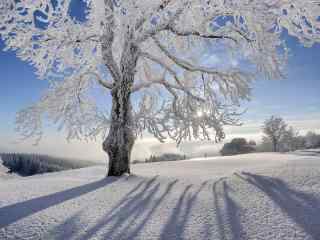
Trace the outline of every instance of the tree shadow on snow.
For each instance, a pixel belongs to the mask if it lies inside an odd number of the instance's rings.
[[[213,239],[212,233],[217,232],[219,237],[218,239],[227,239],[234,240],[245,239],[245,234],[242,227],[239,215],[241,208],[233,198],[232,195],[235,191],[226,183],[225,178],[221,178],[220,180],[214,183],[212,187],[213,197],[213,209],[215,209],[215,214],[216,222],[215,220],[216,225],[207,226],[206,231],[206,235],[204,239]],[[211,228],[217,228],[217,231],[215,231]]]
[[[157,176],[151,179],[143,179],[134,186],[119,200],[105,212],[91,222],[79,212],[54,228],[49,235],[55,239],[63,239],[85,240],[97,237],[101,239],[139,239],[139,235],[148,224],[154,224],[154,219],[162,216],[154,216],[163,210],[161,202],[166,201],[175,201],[173,209],[165,209],[170,213],[165,215],[167,219],[160,229],[159,239],[186,239],[191,237],[186,235],[194,217],[195,204],[202,204],[197,202],[199,193],[212,189],[212,197],[213,205],[211,215],[214,219],[199,227],[203,229],[201,235],[202,239],[218,239],[239,240],[248,238],[241,224],[240,213],[242,209],[235,196],[236,192],[228,183],[224,177],[215,183],[203,182],[200,186],[188,185],[182,189],[175,187],[179,180],[173,180],[167,183],[157,181]],[[308,234],[315,239],[319,239],[320,233],[320,200],[310,194],[292,189],[282,180],[275,178],[243,172],[235,175],[250,184],[254,185],[276,203],[284,213],[301,227]],[[4,227],[27,216],[103,187],[117,180],[119,178],[109,178],[46,196],[33,199],[5,207],[0,208],[0,228]],[[179,190],[178,198],[174,197],[173,192]]]
[[[144,227],[166,196],[171,192],[178,180],[174,180],[168,183],[162,191],[160,188],[160,183],[154,178],[148,181],[145,181],[138,185],[134,190],[129,193],[106,213],[96,224],[88,229],[84,235],[75,239],[82,240],[88,240],[101,230],[103,230],[103,235],[102,239],[134,239]]]
[[[72,231],[74,233],[68,234],[68,239],[79,240],[85,240],[93,238],[104,239],[139,239],[139,235],[153,217],[161,217],[154,214],[159,213],[161,202],[165,200],[175,189],[178,180],[173,180],[160,188],[160,183],[154,178],[149,180],[145,180],[141,182],[112,207],[109,211],[102,215],[95,224],[84,231],[84,234]],[[201,186],[197,188],[192,185],[186,186],[180,195],[173,209],[170,209],[171,213],[165,225],[162,228],[159,239],[184,239],[184,231],[192,210],[192,206],[196,201],[198,194],[208,185],[205,181]],[[79,228],[79,216],[77,214],[55,228],[54,233],[55,239],[60,239],[65,237],[65,229],[74,228]],[[84,229],[89,223],[84,223]]]
[[[124,240],[139,239],[139,235],[150,221],[154,217],[161,217],[154,214],[159,213],[159,209],[161,202],[167,198],[175,189],[178,180],[174,180],[161,187],[156,178],[141,181],[129,192],[97,220],[93,226],[88,223],[86,217],[82,216],[83,224],[81,227],[81,214],[77,214],[71,217],[59,225],[51,231],[55,239],[61,239],[67,236],[69,240],[105,239],[120,239]],[[174,199],[175,203],[173,208],[169,209],[170,213],[166,222],[161,228],[161,232],[157,239],[166,240],[173,239],[177,240],[186,239],[190,239],[186,231],[188,227],[192,227],[189,222],[192,217],[194,204],[196,205],[200,192],[209,190],[213,186],[213,196],[216,219],[209,226],[205,225],[201,226],[205,231],[203,239],[229,239],[236,240],[243,239],[242,228],[238,213],[240,207],[236,203],[231,196],[233,191],[224,180],[215,183],[203,182],[200,186],[188,185],[179,191],[178,199]],[[219,238],[212,236],[214,229],[218,229]],[[74,229],[85,229],[83,234]]]
[[[81,235],[81,230],[87,226],[87,219],[85,216],[84,222],[81,221],[84,210],[81,210],[65,220],[63,222],[56,226],[44,235],[44,239],[89,239],[94,236],[96,232],[105,227],[102,221],[98,223],[91,228],[86,231],[85,235]],[[149,186],[155,182],[158,176],[156,176],[151,179],[144,179],[139,182],[128,192],[125,195],[117,204],[112,207],[112,210],[109,211],[108,214],[113,215],[130,199],[140,189],[142,191],[147,190]],[[142,187],[143,185],[147,185],[143,188]]]
[[[283,212],[297,224],[304,229],[304,231],[315,239],[320,239],[320,199],[315,197],[311,194],[295,190],[291,188],[283,181],[279,179],[266,176],[257,175],[249,173],[243,172],[242,173],[243,176],[237,174],[237,176],[256,187],[266,194],[269,198],[279,206]]]
[[[41,211],[64,202],[81,196],[88,193],[96,190],[114,182],[120,178],[104,178],[104,179],[66,190],[48,195],[32,199],[7,206],[0,208],[0,229],[9,225],[19,220]]]
[[[189,185],[184,189],[171,213],[171,214],[161,233],[160,239],[164,240],[171,239],[184,239],[184,232],[192,210],[192,208],[195,203],[200,192],[207,186],[208,182],[204,182],[195,192],[191,192],[193,185]]]

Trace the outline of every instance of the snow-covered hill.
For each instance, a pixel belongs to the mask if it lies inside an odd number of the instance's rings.
[[[109,239],[233,239],[320,239],[320,157],[288,154],[273,154],[253,154],[230,157],[219,157],[186,161],[132,165],[135,175],[104,179],[105,171],[104,167],[94,167],[30,177],[0,181],[0,239],[66,239],[70,240]]]

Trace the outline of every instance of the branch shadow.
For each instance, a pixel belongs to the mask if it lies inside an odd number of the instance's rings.
[[[152,179],[142,181],[129,192],[96,222],[96,224],[85,230],[83,234],[79,235],[79,232],[70,229],[78,229],[86,226],[79,226],[78,220],[81,216],[77,214],[58,226],[52,231],[56,239],[64,238],[67,233],[68,239],[79,240],[84,240],[96,238],[99,239],[120,239],[124,240],[139,239],[139,233],[142,232],[148,222],[156,212],[162,201],[175,189],[174,187],[178,182],[178,180],[174,180],[168,183],[162,190],[156,176]],[[198,195],[207,187],[211,188],[211,183],[207,182],[203,182],[198,188],[191,184],[186,186],[183,190],[179,190],[179,196],[166,222],[162,228],[159,237],[162,240],[173,239],[178,240],[187,238],[186,233],[187,224],[192,214],[193,205],[197,202]],[[218,225],[209,225],[211,226],[218,227],[220,235],[220,239],[228,239],[237,240],[241,239],[242,227],[237,212],[239,207],[230,195],[231,189],[225,181],[220,181],[221,192],[217,192],[218,183],[213,183],[213,196],[215,199],[215,206],[217,215]],[[214,239],[208,225],[208,234],[202,239]],[[65,229],[69,229],[69,232],[64,232]]]
[[[149,180],[145,180],[140,183],[123,198],[113,206],[94,225],[84,231],[84,234],[78,235],[79,233],[74,232],[68,236],[69,239],[80,240],[85,240],[93,238],[110,239],[138,239],[139,235],[154,215],[164,199],[174,190],[178,180],[173,180],[161,188],[159,182],[154,178]],[[159,239],[183,239],[183,235],[186,224],[192,211],[192,207],[196,200],[199,193],[204,189],[208,182],[204,182],[199,188],[191,192],[192,185],[188,185],[181,194],[168,220],[160,234]],[[78,215],[69,219],[63,224],[67,224],[72,228],[76,228]],[[65,233],[60,231],[60,235],[55,234],[55,237],[64,237]],[[67,227],[58,225],[55,229],[64,229]]]
[[[115,178],[106,178],[90,183],[59,192],[44,196],[32,199],[7,206],[0,208],[0,217],[1,215],[0,224],[0,229],[9,225],[24,218],[46,209],[64,202],[81,196],[96,190],[112,183],[118,180],[120,178]]]
[[[169,183],[159,197],[155,197],[160,191],[160,183],[156,182],[156,178],[154,178],[141,185],[133,192],[129,194],[117,204],[111,208],[111,210],[104,215],[99,222],[88,230],[87,230],[85,235],[81,236],[78,240],[84,240],[89,239],[95,235],[95,233],[109,225],[109,230],[103,233],[103,239],[132,239],[138,235],[160,204],[164,199],[172,190],[174,186],[179,180],[175,180]],[[140,222],[134,227],[132,227],[135,223]],[[127,220],[131,217],[131,221]],[[120,232],[122,236],[119,236]]]
[[[297,224],[304,229],[304,231],[315,239],[320,239],[320,199],[316,197],[311,194],[295,190],[289,187],[283,180],[271,177],[259,175],[254,174],[246,172],[242,172],[243,177],[239,174],[236,175],[243,180],[253,185],[266,194],[272,201],[278,205],[283,212]]]
[[[82,228],[80,221],[82,213],[82,210],[81,210],[53,228],[49,233],[44,236],[44,239],[88,239],[92,237],[99,229],[103,227],[102,223],[98,223],[93,227],[87,231],[85,235],[81,236],[78,235],[79,231],[76,230]],[[130,191],[125,194],[125,197],[120,200],[107,214],[112,214],[126,202],[132,195],[145,185],[149,186],[154,182],[155,182],[158,176],[156,176],[148,181],[144,179],[138,182]],[[146,190],[146,188],[143,189]]]
[[[232,197],[232,193],[234,191],[227,183],[224,177],[213,184],[212,188],[214,205],[213,207],[216,211],[216,219],[218,231],[219,239],[230,239],[234,240],[245,239],[245,236],[239,215],[239,211],[241,208]],[[208,226],[205,239],[212,239],[210,229]]]
[[[191,189],[193,185],[186,186],[179,198],[170,216],[161,233],[160,238],[164,240],[171,239],[182,239],[185,231],[186,225],[188,220],[193,206],[196,201],[199,194],[206,186],[209,182],[204,182],[196,191],[192,193]]]
[[[241,207],[234,196],[235,191],[228,183],[225,178],[213,183],[204,182],[199,186],[189,185],[182,188],[176,188],[177,180],[173,180],[167,183],[160,183],[156,176],[151,179],[143,179],[137,183],[119,200],[91,226],[86,223],[86,219],[82,218],[85,222],[81,223],[81,213],[77,214],[56,227],[52,232],[56,240],[67,236],[69,239],[84,240],[96,237],[98,235],[104,239],[136,239],[156,213],[159,212],[159,207],[164,200],[168,201],[168,197],[174,190],[179,189],[178,197],[175,202],[165,223],[161,228],[159,239],[184,239],[190,218],[199,194],[208,186],[212,188],[214,221],[202,226],[204,230],[203,239],[229,239],[233,240],[248,239],[241,223],[240,215]],[[282,211],[308,234],[315,239],[319,239],[320,233],[320,199],[310,194],[292,189],[282,180],[270,177],[244,172],[240,174],[234,174],[244,181],[255,186],[279,206]],[[4,227],[21,219],[50,207],[91,192],[114,182],[119,178],[109,178],[56,193],[0,208],[0,228]],[[84,232],[76,229],[82,229],[87,228]],[[66,233],[64,229],[71,230]]]

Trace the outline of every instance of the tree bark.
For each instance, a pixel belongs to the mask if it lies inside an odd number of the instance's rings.
[[[130,96],[124,97],[119,94],[119,90],[116,89],[112,91],[112,119],[108,136],[104,142],[103,147],[104,151],[108,154],[109,158],[108,176],[120,176],[124,174],[130,174],[130,158],[135,139],[135,136],[132,127],[132,110],[130,100]]]
[[[138,48],[130,41],[129,37],[125,45],[120,64],[121,75],[120,79],[115,79],[113,88],[111,92],[112,100],[111,124],[108,136],[103,144],[103,148],[109,157],[109,161],[108,176],[120,176],[127,173],[130,174],[130,159],[131,153],[135,140],[135,136],[133,128],[132,111],[132,106],[130,101],[130,97],[134,80],[138,56]]]

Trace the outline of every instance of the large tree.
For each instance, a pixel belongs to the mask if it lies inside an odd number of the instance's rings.
[[[224,138],[223,125],[236,124],[238,115],[235,111],[241,100],[247,100],[250,96],[250,82],[258,76],[276,79],[282,77],[288,51],[282,36],[289,34],[308,46],[320,40],[319,2],[309,0],[138,0],[85,0],[79,8],[74,10],[75,2],[82,1],[62,0],[0,0],[0,34],[8,49],[14,50],[19,58],[30,63],[36,68],[38,76],[49,80],[49,87],[39,102],[20,112],[17,117],[18,130],[26,137],[35,137],[38,141],[42,135],[43,116],[54,121],[67,131],[68,139],[80,138],[91,139],[101,135],[106,136],[102,147],[109,155],[109,175],[119,175],[130,172],[130,155],[136,136],[146,130],[162,141],[169,136],[179,143],[185,138],[198,138],[207,139],[214,135],[216,142]],[[94,99],[93,89],[98,86],[111,93],[112,99],[111,113],[107,114]],[[220,58],[225,64],[214,64],[203,56],[223,53]]]

